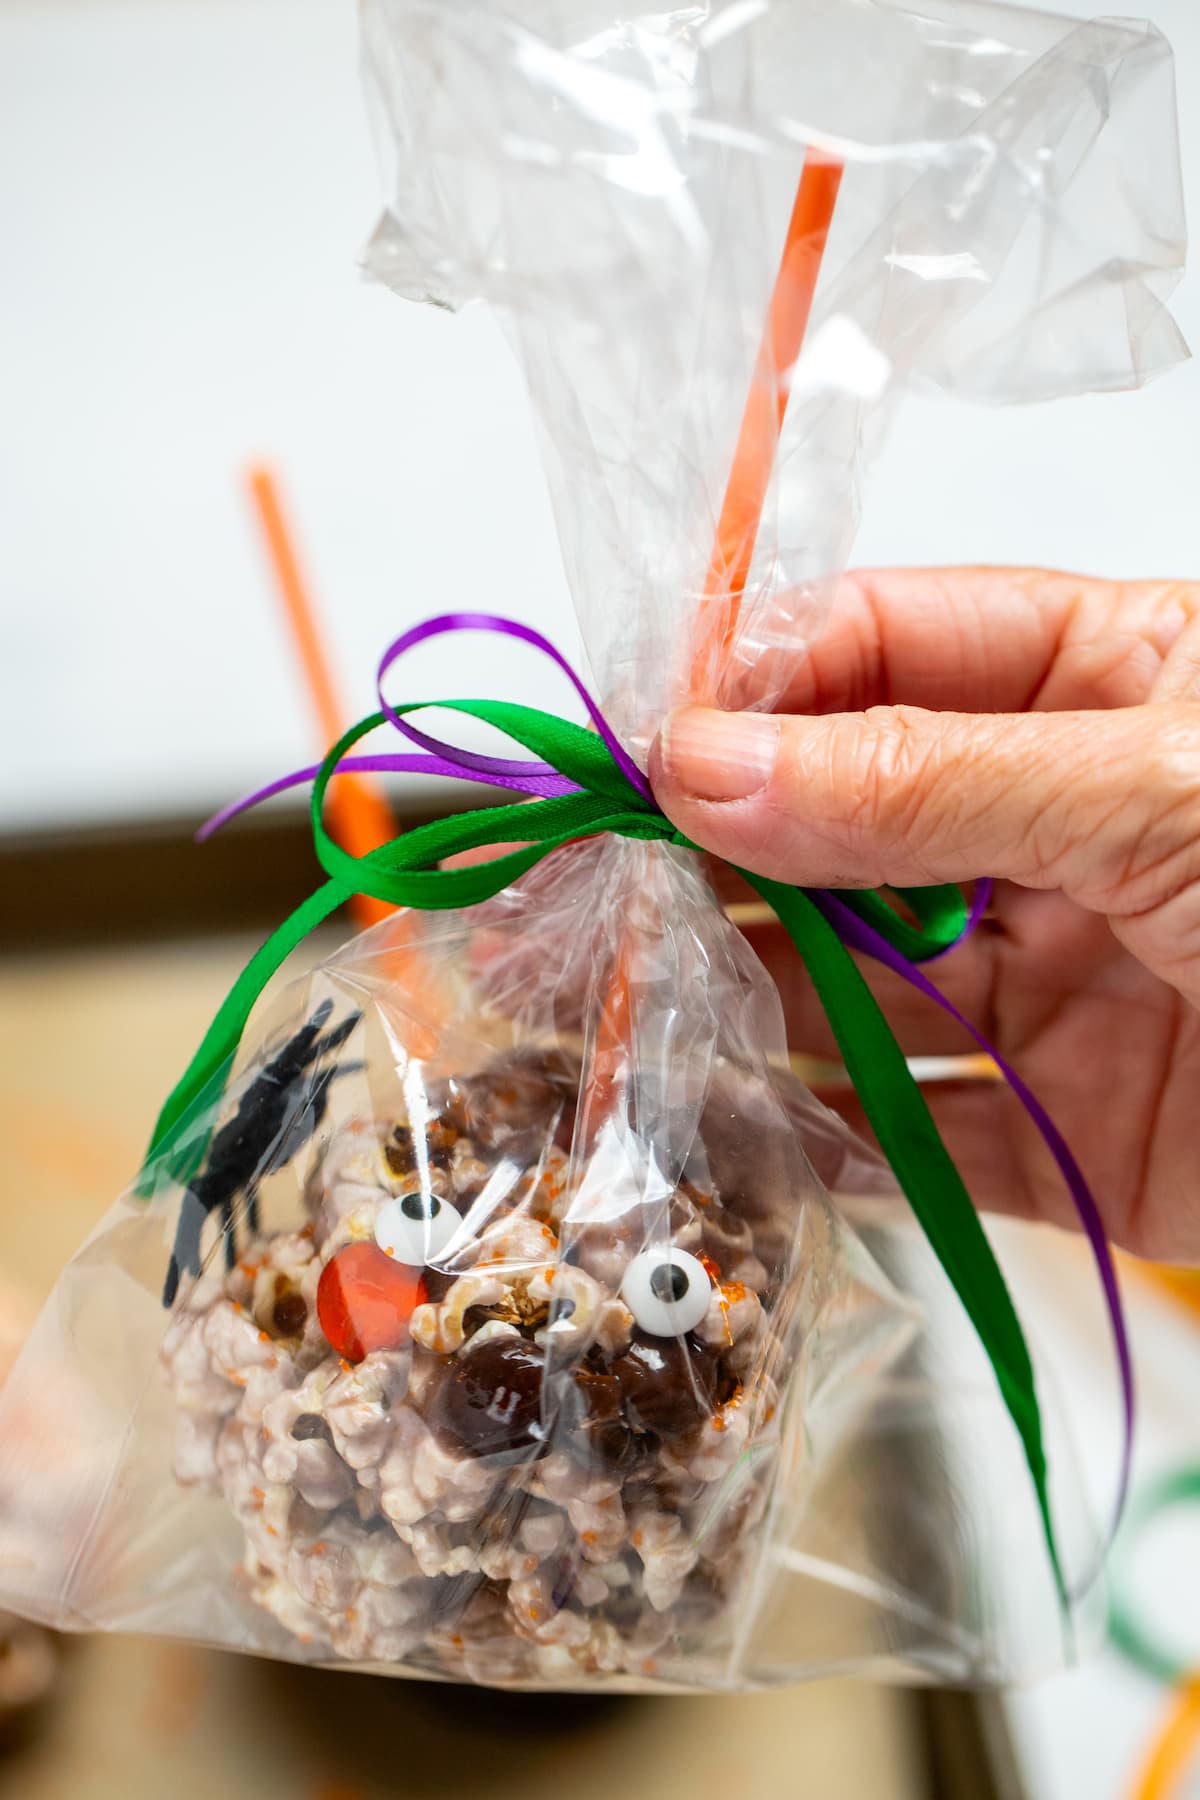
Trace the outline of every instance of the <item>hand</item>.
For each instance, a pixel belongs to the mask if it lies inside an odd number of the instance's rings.
[[[757,873],[812,887],[915,886],[992,875],[1001,879],[988,920],[929,973],[1014,1064],[1054,1117],[1087,1174],[1113,1240],[1136,1253],[1179,1262],[1200,1260],[1200,583],[1111,583],[1029,570],[952,570],[862,574],[843,582],[827,633],[787,671],[780,716],[683,708],[666,720],[651,757],[650,776],[663,811],[698,844]],[[985,1207],[1068,1225],[1076,1221],[1060,1177],[1027,1117],[1000,1085],[962,1082],[932,1085],[926,1096],[972,1194]],[[953,1023],[895,977],[869,963],[865,970],[907,1054],[955,1054],[970,1049]],[[750,934],[781,984],[793,1046],[824,1057],[836,1053],[826,1022],[780,927]]]

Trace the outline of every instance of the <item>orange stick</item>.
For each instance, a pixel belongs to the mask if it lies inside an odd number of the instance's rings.
[[[811,311],[843,172],[842,163],[810,150],[801,175],[740,428],[711,556],[690,668],[689,698],[711,698],[712,678],[732,642],[788,404],[791,372],[800,354]],[[598,1123],[619,1086],[627,1055],[631,1018],[628,941],[620,942],[598,1028],[586,1106],[588,1116]]]
[[[769,487],[790,394],[791,375],[803,345],[842,178],[843,164],[810,150],[799,183],[740,428],[705,584],[705,597],[691,670],[691,699],[706,697],[715,654],[717,665],[732,642]]]
[[[344,716],[336,697],[328,657],[320,638],[315,612],[283,511],[278,485],[270,468],[255,464],[248,472],[248,486],[292,636],[302,664],[322,740],[327,748],[337,742],[345,728]],[[396,837],[397,825],[388,805],[371,784],[359,775],[340,775],[331,786],[329,800],[331,821],[338,839],[352,854],[363,855]],[[394,908],[369,896],[355,895],[349,904],[359,924],[371,925],[392,914]]]
[[[1169,1295],[1178,1306],[1200,1319],[1200,1270],[1177,1268],[1147,1262],[1131,1256],[1118,1254],[1122,1268],[1132,1271],[1134,1278]]]
[[[1194,1677],[1177,1690],[1132,1791],[1132,1800],[1167,1800],[1177,1792],[1178,1785],[1194,1762],[1200,1739],[1200,1677]]]

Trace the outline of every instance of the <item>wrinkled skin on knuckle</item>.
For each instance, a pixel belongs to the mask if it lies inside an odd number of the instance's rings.
[[[929,735],[920,722],[926,717],[917,709],[900,706],[877,706],[860,715],[847,715],[830,736],[828,780],[849,840],[858,844],[867,839],[883,853],[909,849],[920,834],[937,802],[937,785]]]
[[[1131,723],[1131,739],[1127,753],[1111,770],[1112,795],[1105,834],[1112,848],[1097,857],[1096,878],[1107,889],[1099,896],[1106,910],[1117,916],[1130,917],[1160,909],[1200,883],[1200,711],[1194,705],[1165,705],[1142,709]]]
[[[1013,752],[1008,773],[1014,795],[1037,795],[1019,855],[1021,878],[1033,886],[1070,888],[1078,883],[1081,848],[1094,873],[1096,852],[1110,840],[1114,822],[1124,801],[1113,783],[1094,781],[1091,772],[1105,761],[1104,743],[1078,723],[1068,744],[1044,745],[1034,736]]]

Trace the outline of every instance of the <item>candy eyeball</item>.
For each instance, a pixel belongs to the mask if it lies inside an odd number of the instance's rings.
[[[388,1201],[381,1208],[375,1219],[375,1240],[380,1249],[400,1263],[416,1268],[432,1264],[446,1250],[461,1226],[461,1216],[449,1202],[432,1193],[413,1191]]]
[[[666,1247],[646,1251],[634,1258],[627,1268],[621,1290],[622,1298],[642,1332],[658,1337],[681,1337],[698,1326],[708,1310],[713,1287],[708,1272],[696,1257],[680,1249]]]

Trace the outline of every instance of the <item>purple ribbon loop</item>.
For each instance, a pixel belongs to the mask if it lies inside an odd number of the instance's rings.
[[[616,737],[586,685],[563,654],[542,634],[520,622],[487,613],[451,612],[429,619],[401,634],[385,652],[378,669],[377,684],[380,706],[396,729],[426,750],[457,763],[457,772],[473,771],[475,775],[519,777],[563,783],[564,779],[549,763],[490,756],[457,748],[419,729],[392,709],[383,692],[383,681],[390,668],[402,655],[426,640],[449,632],[480,630],[517,638],[548,656],[570,680],[615,763],[643,799],[654,803],[649,783]],[[576,791],[574,782],[562,787],[525,789],[530,792],[553,793]]]

